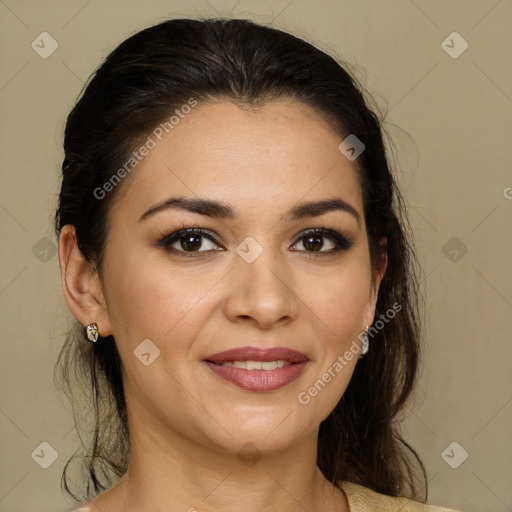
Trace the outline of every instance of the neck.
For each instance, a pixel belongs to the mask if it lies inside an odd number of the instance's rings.
[[[339,512],[348,511],[348,505],[343,492],[326,480],[316,465],[317,431],[313,432],[299,443],[275,453],[244,455],[244,449],[238,455],[208,448],[174,432],[165,431],[165,435],[153,426],[145,429],[141,424],[134,428],[130,428],[130,459],[128,471],[114,486],[92,502],[103,512],[122,510],[126,512],[201,512],[205,510],[213,512],[268,512],[278,510],[290,512],[309,510],[321,510],[325,512]]]

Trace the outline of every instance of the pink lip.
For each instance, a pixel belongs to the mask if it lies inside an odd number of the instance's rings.
[[[284,347],[280,347],[265,349],[247,346],[228,350],[206,357],[205,360],[217,363],[222,363],[226,362],[250,360],[257,361],[268,361],[283,360],[292,363],[299,363],[308,361],[308,358],[302,353],[295,350]]]
[[[261,349],[253,347],[242,347],[218,353],[205,359],[206,365],[216,374],[227,381],[243,389],[257,392],[276,390],[292,382],[297,379],[309,360],[304,354],[294,350],[280,347],[269,349]],[[272,370],[248,370],[231,366],[223,366],[222,363],[226,362],[250,360],[257,361],[273,361],[281,359],[290,363],[286,366]]]

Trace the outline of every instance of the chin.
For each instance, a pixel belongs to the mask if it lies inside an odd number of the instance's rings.
[[[273,414],[269,412],[258,417],[257,408],[252,408],[253,414],[235,415],[231,414],[222,424],[225,429],[219,426],[215,430],[218,435],[212,436],[213,432],[210,424],[207,435],[211,442],[224,452],[239,454],[240,450],[249,452],[253,450],[257,453],[277,453],[292,447],[310,435],[316,435],[319,423],[309,422],[305,418],[299,422],[296,412],[290,414],[290,409],[281,408],[278,413]]]

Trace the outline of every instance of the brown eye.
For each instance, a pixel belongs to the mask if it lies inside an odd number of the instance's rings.
[[[313,235],[315,236],[309,236],[303,239],[303,244],[307,251],[320,251],[322,248],[324,244],[323,239],[323,237],[318,235]]]
[[[195,253],[198,255],[212,251],[223,250],[217,243],[213,236],[204,230],[199,228],[187,228],[172,233],[162,238],[158,243],[159,245],[163,246],[166,250],[178,253],[192,255]]]
[[[323,228],[318,228],[309,230],[302,235],[294,245],[302,244],[305,249],[295,249],[303,252],[307,252],[323,254],[328,254],[352,247],[352,242],[342,235],[341,233]],[[325,240],[329,241],[326,244]]]
[[[179,241],[182,249],[188,251],[198,251],[202,244],[202,237],[199,235],[187,235],[180,238]]]

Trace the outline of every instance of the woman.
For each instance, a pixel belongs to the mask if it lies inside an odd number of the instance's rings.
[[[380,124],[352,77],[330,56],[294,36],[244,20],[171,20],[141,31],[120,44],[97,71],[68,118],[65,134],[62,190],[55,219],[64,296],[80,327],[63,348],[58,365],[65,384],[81,376],[90,388],[95,424],[87,462],[88,480],[84,497],[93,512],[320,510],[326,511],[425,510],[426,483],[415,476],[424,470],[414,451],[401,439],[395,422],[415,384],[419,342],[418,297],[414,254],[406,231],[401,197],[387,163]],[[62,483],[70,490],[65,467]]]

